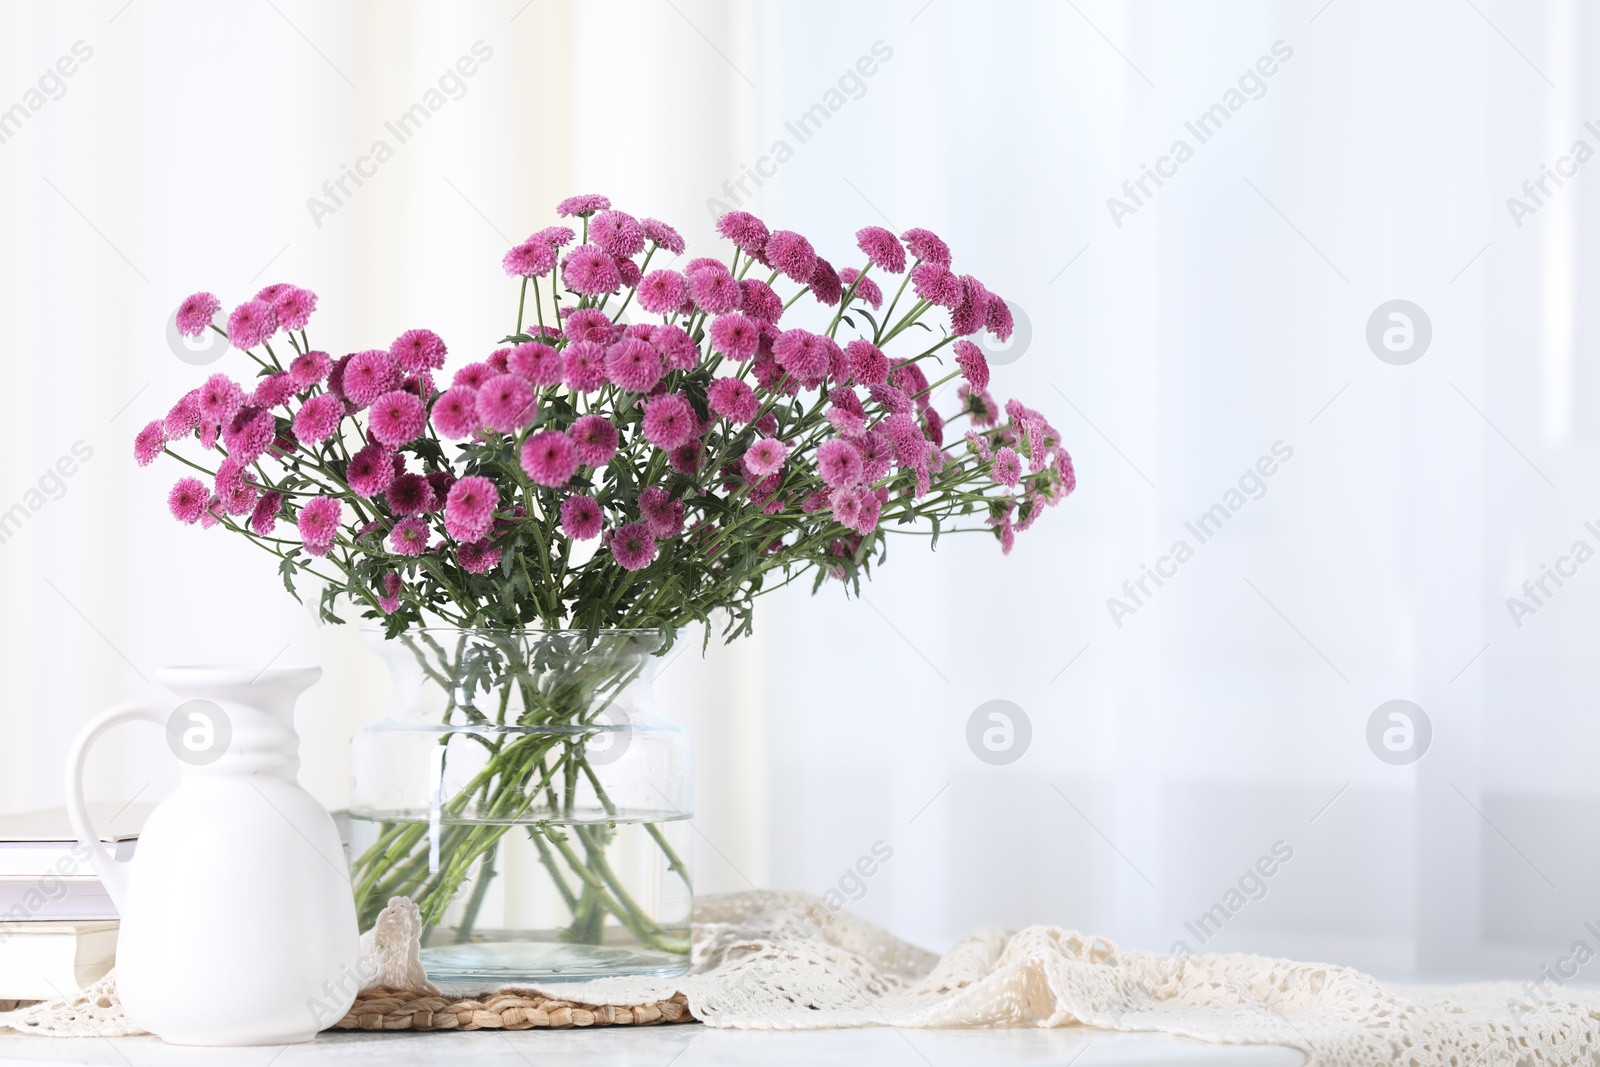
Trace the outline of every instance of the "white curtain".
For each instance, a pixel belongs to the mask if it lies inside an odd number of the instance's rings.
[[[937,948],[978,923],[1056,922],[1154,948],[1242,949],[1334,960],[1388,973],[1537,975],[1590,933],[1600,874],[1592,632],[1600,569],[1571,559],[1575,541],[1600,549],[1594,465],[1600,386],[1587,301],[1599,185],[1574,142],[1600,150],[1590,72],[1595,18],[1578,4],[1274,2],[1244,4],[636,2],[226,6],[116,1],[0,13],[5,109],[82,40],[92,51],[0,145],[0,311],[8,329],[1,512],[81,440],[94,451],[0,547],[0,808],[59,803],[59,764],[74,728],[100,706],[157,688],[154,668],[181,660],[313,661],[329,673],[301,710],[306,780],[329,805],[343,802],[348,733],[383,707],[382,671],[351,633],[315,627],[247,546],[172,525],[161,503],[170,473],[132,467],[130,436],[201,374],[167,349],[163,326],[178,298],[205,287],[232,301],[274,279],[319,291],[318,338],[346,351],[430,324],[465,361],[501,336],[511,297],[497,259],[570,192],[598,190],[710,247],[712,211],[735,204],[809,236],[841,266],[863,224],[932,227],[971,271],[1025,312],[1030,339],[996,356],[996,390],[1044,410],[1069,441],[1081,488],[1002,556],[989,538],[899,539],[861,600],[792,588],[763,602],[754,639],[666,665],[660,699],[696,733],[699,886],[836,890],[855,910]],[[106,796],[159,795],[172,781],[159,740],[129,731],[98,762]],[[329,214],[308,208],[432,87],[447,101]],[[998,699],[1023,709],[1032,739],[1015,763],[984,763],[967,744],[973,712]],[[1385,763],[1367,740],[1375,710],[1394,699],[1422,708],[1432,739],[1416,763]],[[1375,310],[1398,299],[1422,309],[1432,340],[1411,363],[1383,361],[1367,341]],[[493,54],[442,88],[439,81],[481,41]]]

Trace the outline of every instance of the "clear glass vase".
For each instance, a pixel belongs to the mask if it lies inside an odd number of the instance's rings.
[[[654,631],[492,631],[425,627],[384,639],[381,629],[368,632],[394,675],[392,714],[360,731],[353,741],[352,819],[357,905],[363,931],[395,894],[416,900],[424,922],[422,961],[431,980],[449,982],[515,982],[684,973],[688,968],[692,893],[688,862],[691,774],[688,733],[656,712],[650,688],[662,637]]]

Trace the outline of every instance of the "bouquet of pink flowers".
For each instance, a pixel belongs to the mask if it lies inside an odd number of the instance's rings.
[[[860,229],[861,266],[838,270],[804,237],[734,211],[717,223],[733,254],[652,269],[653,259],[682,256],[685,243],[671,226],[614,210],[603,196],[564,200],[557,210],[575,223],[543,229],[505,255],[504,269],[521,282],[516,327],[487,358],[461,366],[441,388],[446,342],[428,329],[407,330],[389,346],[334,358],[312,347],[305,330],[318,298],[294,285],[269,285],[215,326],[220,301],[207,292],[188,297],[177,314],[179,331],[194,337],[215,329],[257,365],[250,383],[215,374],[136,435],[135,458],[144,466],[164,453],[195,469],[169,491],[170,513],[182,523],[228,527],[277,557],[287,586],[300,571],[321,578],[324,615],[341,595],[385,617],[391,634],[431,617],[466,627],[677,628],[726,609],[728,638],[750,630],[752,597],[809,572],[857,582],[894,529],[938,535],[970,515],[1009,552],[1015,535],[1075,488],[1072,461],[1045,417],[1014,399],[1001,408],[990,395],[986,356],[968,337],[985,330],[1004,342],[1013,328],[1007,303],[973,277],[953,273],[949,247],[929,230]],[[960,377],[949,417],[934,407],[942,387]],[[958,451],[949,449],[950,422],[968,420]],[[211,465],[182,456],[173,446],[192,441]],[[809,294],[822,313],[803,318],[795,304]],[[894,341],[916,350],[902,357],[886,354]],[[948,348],[956,368],[932,371]],[[624,324],[630,308],[651,321]],[[936,311],[949,329],[930,333]]]
[[[182,334],[221,333],[257,365],[253,382],[215,374],[138,432],[134,452],[141,467],[165,454],[194,470],[170,488],[168,508],[181,523],[226,527],[272,555],[291,594],[300,575],[321,579],[320,614],[337,623],[339,601],[353,602],[414,654],[445,695],[444,723],[473,731],[487,763],[427,820],[383,812],[381,837],[356,863],[358,901],[367,920],[394,893],[413,895],[430,927],[464,894],[469,902],[456,936],[467,942],[504,834],[521,825],[534,840],[574,919],[562,938],[597,945],[609,914],[644,947],[686,953],[686,930],[664,924],[623,885],[605,855],[611,831],[575,816],[589,796],[605,821],[621,817],[583,743],[604,709],[639,675],[638,658],[606,650],[605,634],[657,631],[663,650],[683,627],[723,611],[728,640],[752,629],[753,598],[809,574],[853,584],[882,557],[888,532],[988,531],[1008,553],[1016,535],[1075,489],[1073,463],[1046,418],[1018,401],[996,404],[978,332],[1009,339],[1013,319],[1005,301],[971,276],[953,273],[948,246],[927,229],[858,231],[859,265],[838,270],[804,237],[734,211],[718,221],[732,254],[677,263],[685,244],[672,226],[612,209],[606,198],[589,194],[557,206],[571,224],[548,227],[506,253],[503,267],[520,285],[515,327],[487,357],[461,366],[442,384],[447,344],[429,329],[409,329],[390,345],[333,358],[312,346],[306,328],[318,298],[292,285],[269,285],[215,325],[221,302],[208,292],[188,297],[176,317]],[[688,873],[664,834],[649,826],[673,872]],[[586,634],[586,642],[529,641],[531,633]],[[955,382],[948,416],[934,405]]]

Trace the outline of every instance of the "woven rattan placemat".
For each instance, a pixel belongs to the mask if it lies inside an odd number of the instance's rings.
[[[380,987],[361,994],[347,1014],[332,1028],[351,1030],[409,1030],[413,1031],[554,1028],[687,1023],[695,1021],[681,993],[668,1000],[629,1006],[593,1005],[551,999],[534,993],[503,992],[472,999],[454,999],[427,993],[388,990]]]

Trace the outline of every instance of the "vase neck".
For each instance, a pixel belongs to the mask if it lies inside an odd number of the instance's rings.
[[[162,672],[161,681],[182,698],[168,727],[168,744],[183,765],[183,778],[200,780],[249,776],[268,776],[294,782],[299,767],[298,738],[293,725],[294,700],[321,675],[318,668],[286,668],[270,670],[229,668],[177,668]]]

